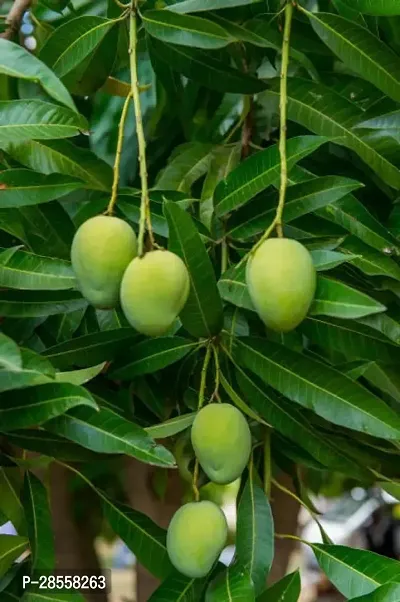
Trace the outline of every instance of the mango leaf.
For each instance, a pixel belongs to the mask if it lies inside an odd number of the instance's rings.
[[[77,593],[70,593],[72,592],[65,593],[50,591],[41,591],[27,591],[24,595],[24,602],[84,602],[84,599],[81,594]]]
[[[257,602],[298,602],[301,591],[301,580],[299,571],[292,572],[268,588],[262,595],[257,598]]]
[[[342,353],[349,359],[359,359],[385,362],[390,364],[400,361],[400,347],[394,344],[386,337],[371,328],[364,326],[353,321],[342,321],[329,318],[319,317],[309,317],[300,325],[299,329],[315,344],[323,348],[333,349]]]
[[[260,0],[184,0],[183,2],[177,3],[169,7],[169,10],[172,10],[176,12],[185,13],[205,11],[215,10],[253,4],[262,1]]]
[[[339,318],[354,319],[385,311],[386,307],[374,299],[363,293],[339,281],[319,276],[317,283],[317,288],[314,300],[310,310],[310,315],[325,315]]]
[[[347,598],[351,599],[352,597],[370,593],[378,587],[390,581],[400,583],[399,562],[369,551],[350,548],[345,546],[317,544],[310,544],[320,566],[334,586]]]
[[[195,337],[208,337],[217,335],[222,328],[223,318],[223,309],[217,286],[214,270],[206,249],[194,224],[189,214],[172,202],[165,202],[164,209],[169,227],[169,250],[174,252],[182,258],[188,268],[190,277],[190,291],[188,300],[180,316],[184,328]]]
[[[14,526],[17,532],[21,534],[21,525],[25,526],[24,521],[25,512],[20,497],[20,491],[22,483],[20,468],[14,468],[0,467],[0,488],[1,492],[0,503],[0,511]]]
[[[355,10],[368,15],[377,16],[391,16],[400,15],[400,8],[399,3],[395,0],[341,0],[346,4],[350,6]]]
[[[11,370],[18,370],[22,368],[22,360],[20,350],[17,344],[10,338],[3,333],[0,333],[0,368],[4,369],[3,368]]]
[[[400,280],[400,267],[391,257],[379,252],[364,244],[355,237],[351,236],[345,239],[339,248],[347,252],[352,253],[356,256],[352,260],[352,264],[358,268],[368,276],[385,276],[396,280]]]
[[[22,290],[62,290],[75,288],[76,281],[71,266],[68,262],[59,259],[47,257],[41,257],[21,250],[17,247],[0,251],[0,286],[10,288],[16,288]]]
[[[172,572],[172,566],[169,559],[166,547],[166,531],[154,523],[150,518],[128,506],[111,501],[102,495],[104,514],[113,530],[125,543],[134,554],[140,564],[144,566],[151,574],[160,579],[164,579]]]
[[[90,53],[96,49],[107,33],[116,22],[99,16],[83,15],[74,19],[69,20],[56,29],[52,35],[48,38],[39,55],[40,59],[50,67],[59,78],[63,77],[82,62]]]
[[[335,251],[331,251],[322,249],[316,249],[310,251],[313,261],[314,266],[317,271],[324,271],[332,269],[344,263],[349,262],[354,262],[358,257],[357,255],[353,255],[349,253],[340,253]]]
[[[49,432],[37,428],[33,429],[16,430],[7,434],[7,438],[17,446],[27,450],[35,452],[48,457],[57,458],[58,460],[74,462],[83,462],[98,461],[98,456],[88,450],[77,445],[61,437]]]
[[[184,145],[169,163],[159,176],[155,188],[157,190],[175,190],[189,193],[193,184],[206,173],[210,162],[213,147],[209,144],[195,143],[190,143]]]
[[[357,153],[360,158],[388,184],[395,188],[400,188],[400,170],[356,133],[353,126],[361,120],[363,116],[361,112],[353,103],[326,86],[298,78],[290,78],[288,82],[288,118],[302,125],[311,131],[319,135],[334,138],[336,143],[343,145]],[[265,98],[275,101],[277,108],[279,100],[279,80],[269,80],[269,89],[265,94]]]
[[[47,316],[55,314],[71,312],[88,305],[79,293],[72,291],[27,291],[2,290],[0,293],[0,315],[14,318]]]
[[[117,352],[124,349],[137,337],[137,333],[131,328],[119,328],[77,337],[71,340],[65,341],[47,349],[44,354],[51,362],[55,366],[59,368],[65,368],[73,365],[82,366],[91,366],[94,364],[113,359]]]
[[[191,412],[193,413],[186,414],[169,419],[162,423],[151,426],[144,429],[152,438],[157,439],[162,439],[170,437],[186,429],[191,426],[196,416],[196,412]]]
[[[283,219],[285,224],[297,218],[337,201],[350,192],[362,186],[358,181],[336,176],[323,176],[293,185],[288,188],[284,208]],[[235,213],[228,221],[227,232],[232,238],[244,239],[252,237],[264,231],[273,220],[278,202],[278,194],[274,192],[267,197],[258,198]]]
[[[268,85],[255,78],[231,67],[229,63],[213,56],[210,52],[167,44],[156,39],[152,38],[148,44],[150,48],[152,61],[155,59],[162,64],[166,65],[171,69],[180,73],[191,80],[198,82],[207,87],[225,93],[255,94],[264,90]]]
[[[47,489],[37,477],[27,470],[25,475],[22,499],[24,505],[32,558],[32,570],[43,571],[50,571],[54,568],[55,562],[55,557],[53,537],[51,515]]]
[[[16,560],[25,551],[28,542],[26,538],[18,536],[0,534],[0,577],[2,577],[7,571],[15,559]]]
[[[392,112],[365,120],[359,123],[354,126],[355,129],[382,130],[395,138],[395,140],[400,141],[400,124],[399,119],[400,115],[400,111],[394,111]]]
[[[274,554],[274,529],[272,513],[268,500],[264,492],[250,474],[241,496],[238,508],[236,551],[238,563],[248,572],[254,585],[254,590],[256,595],[262,592],[265,586],[266,579],[271,566]]]
[[[61,414],[78,405],[85,405],[97,410],[97,406],[89,392],[83,388],[73,385],[62,383],[50,383],[27,388],[20,392],[7,392],[2,394],[0,404],[1,431],[5,432],[20,428],[24,428],[41,424]]]
[[[83,180],[89,188],[108,191],[111,187],[112,179],[112,168],[89,150],[77,146],[66,140],[38,141],[31,140],[26,142],[11,144],[7,147],[7,152],[18,161],[32,170],[45,174],[59,173]]]
[[[48,202],[62,197],[67,194],[84,186],[83,182],[74,178],[57,174],[43,175],[27,169],[20,169],[9,169],[0,173],[0,208],[22,207],[28,205],[33,205]]]
[[[242,265],[237,269],[235,265],[230,268],[223,274],[218,282],[218,286],[221,298],[239,307],[253,311],[255,311],[255,309],[249,294],[245,280],[246,266]]]
[[[55,378],[57,382],[64,382],[73,384],[77,385],[81,385],[91,380],[101,373],[105,366],[107,362],[103,362],[98,365],[83,369],[64,372],[56,372]]]
[[[173,455],[164,447],[155,443],[149,434],[136,424],[123,418],[108,408],[102,407],[98,412],[85,408],[78,408],[47,423],[44,428],[97,453],[118,454],[125,454],[136,458],[145,463],[165,467],[172,467],[176,464]]]
[[[265,150],[258,152],[247,159],[229,174],[227,178],[219,183],[215,190],[214,200],[216,214],[220,217],[238,208],[273,183],[279,176],[280,161],[278,147],[274,145]],[[289,139],[287,146],[288,164],[289,169],[298,161],[315,151],[329,139],[316,136],[303,136]]]
[[[143,15],[143,24],[148,34],[161,40],[168,43],[192,47],[207,49],[217,49],[226,46],[234,40],[221,26],[206,19],[198,17],[183,15],[167,10],[148,10]]]
[[[5,39],[1,37],[0,42],[0,73],[13,77],[40,83],[43,88],[51,97],[75,111],[76,107],[69,93],[62,82],[58,78],[44,63],[21,46]]]
[[[223,387],[225,391],[228,395],[233,403],[246,415],[253,420],[265,425],[269,428],[271,424],[267,422],[245,402],[236,390],[232,386],[222,372],[220,372],[220,380]],[[247,337],[248,332],[244,333]]]
[[[233,565],[226,568],[208,587],[205,598],[205,602],[223,602],[227,601],[236,602],[255,602],[255,596],[254,587],[249,573],[238,565]]]
[[[152,595],[149,599],[149,602],[192,602],[199,599],[204,589],[207,579],[191,579],[186,577],[174,570],[173,570]]]
[[[400,584],[392,583],[388,583],[379,587],[369,594],[360,597],[354,598],[348,602],[400,602]]]
[[[379,398],[357,383],[327,365],[293,351],[284,346],[261,339],[244,337],[236,341],[234,357],[238,363],[242,363],[266,383],[293,401],[314,412],[332,423],[379,437],[398,440],[400,436],[400,418]]]

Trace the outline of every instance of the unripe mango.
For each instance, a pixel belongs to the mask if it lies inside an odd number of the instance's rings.
[[[251,448],[251,434],[247,421],[241,412],[235,407],[226,403],[211,403],[200,410],[196,416],[191,429],[191,440],[197,458],[201,466],[212,482],[220,484],[228,484],[240,477],[249,459]]]
[[[124,220],[111,216],[99,215],[88,220],[81,225],[74,236],[71,249],[71,260],[73,269],[83,296],[94,306],[100,309],[109,309],[117,306],[119,299],[119,291],[122,277],[130,261],[135,257],[137,250],[136,236],[132,228]]]
[[[189,274],[185,264],[177,255],[168,251],[157,250],[146,253],[142,258],[137,257],[128,266],[122,280],[121,287],[121,305],[127,319],[133,327],[141,333],[150,336],[158,336],[166,333],[171,327],[187,301],[190,285]]]
[[[184,575],[191,578],[200,578],[207,575],[220,555],[226,544],[228,532],[226,519],[221,509],[215,503],[208,501],[187,503],[177,511],[170,522],[167,534],[167,548],[170,560],[176,569]]]
[[[303,321],[307,314],[314,297],[316,288],[316,273],[310,253],[302,244],[295,240],[283,238],[267,239],[256,251],[247,264],[246,278],[249,292],[254,306],[259,316],[266,326],[277,332],[287,332],[293,330]]]

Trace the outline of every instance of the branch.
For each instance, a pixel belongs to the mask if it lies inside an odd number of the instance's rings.
[[[18,31],[23,15],[29,8],[33,0],[15,0],[7,16],[6,21],[7,28],[4,32],[0,34],[0,38],[11,40]]]

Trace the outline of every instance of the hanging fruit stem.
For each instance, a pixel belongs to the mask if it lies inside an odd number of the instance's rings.
[[[201,379],[199,392],[198,405],[198,411],[201,409],[204,403],[205,397],[206,384],[208,368],[210,362],[212,351],[212,345],[208,343],[204,361],[201,373]],[[199,463],[196,457],[194,467],[192,487],[194,495],[195,501],[200,501],[200,496],[197,483],[199,474]]]
[[[106,211],[106,215],[112,215],[117,200],[117,196],[120,172],[120,166],[122,151],[124,136],[125,124],[129,106],[130,101],[132,97],[131,91],[126,98],[122,111],[120,120],[119,124],[118,135],[117,147],[115,161],[114,163],[112,193],[111,198]]]
[[[150,203],[146,159],[146,144],[143,125],[140,98],[140,89],[138,77],[137,36],[137,1],[133,0],[131,4],[129,33],[130,41],[130,64],[132,93],[134,104],[139,157],[140,174],[141,184],[141,200],[138,243],[138,254],[140,258],[144,253],[144,242],[146,227],[146,223],[151,248],[154,248],[154,240],[151,223],[150,210]]]

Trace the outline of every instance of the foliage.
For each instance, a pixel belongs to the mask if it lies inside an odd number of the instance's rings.
[[[273,557],[273,521],[268,500],[271,476],[285,471],[293,477],[304,505],[309,503],[305,493],[338,472],[346,483],[370,487],[376,483],[398,492],[400,441],[400,384],[397,367],[400,357],[400,36],[399,0],[301,0],[293,9],[287,84],[287,125],[282,110],[284,1],[276,0],[144,0],[133,11],[113,0],[59,2],[44,0],[32,5],[37,49],[30,53],[18,37],[0,36],[0,405],[0,515],[17,527],[18,537],[0,535],[0,577],[4,577],[1,599],[19,599],[14,560],[29,548],[28,568],[49,569],[54,563],[46,478],[42,483],[32,471],[47,460],[67,466],[95,495],[104,517],[147,569],[163,581],[151,601],[297,600],[301,583],[297,572],[267,591],[265,582]],[[131,509],[123,495],[98,484],[99,463],[104,467],[104,480],[121,475],[123,454],[170,472],[179,468],[189,500],[207,479],[197,467],[189,444],[186,459],[181,454],[199,404],[211,400],[233,403],[246,415],[252,432],[253,454],[238,495],[237,557],[229,569],[218,564],[205,579],[188,579],[174,570],[167,556],[166,533],[145,515]],[[148,249],[153,242],[177,254],[185,263],[190,275],[190,297],[179,319],[165,336],[149,339],[131,328],[120,308],[96,310],[80,295],[70,261],[70,244],[79,225],[106,210],[111,197],[114,214],[130,223]],[[285,236],[298,240],[310,251],[318,276],[317,291],[307,318],[292,332],[282,335],[269,331],[259,319],[246,286],[244,258],[274,221],[280,205]],[[323,571],[347,599],[397,601],[400,563],[368,552],[309,541]],[[288,167],[286,205],[277,204],[282,192],[283,165]],[[279,142],[287,132],[285,165]],[[78,594],[64,594],[63,601],[83,600]],[[146,239],[143,209],[148,209]],[[118,125],[123,105],[126,121]],[[26,599],[39,600],[33,589]],[[136,117],[131,104],[131,78]]]

